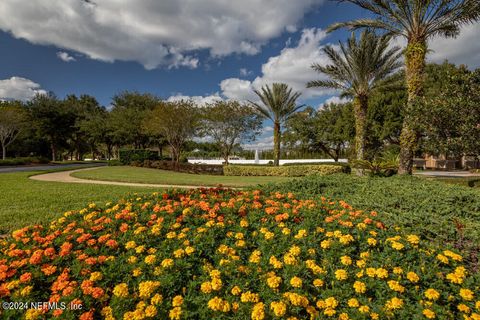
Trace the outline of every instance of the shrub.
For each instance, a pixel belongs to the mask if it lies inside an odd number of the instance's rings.
[[[123,165],[121,161],[119,160],[113,159],[115,160],[111,160],[107,161],[107,165],[110,166],[119,166]]]
[[[122,164],[126,165],[130,164],[134,161],[142,162],[146,160],[158,160],[159,158],[158,153],[155,151],[143,149],[133,149],[129,150],[120,150],[119,154],[119,158],[122,163]]]
[[[297,177],[315,174],[322,175],[328,175],[330,174],[344,172],[346,167],[341,166],[323,165],[303,165],[293,166],[295,165],[287,166],[245,166],[229,165],[224,167],[224,174],[227,176],[284,176]]]
[[[171,161],[156,161],[146,160],[142,162],[138,161],[133,161],[130,165],[138,167],[152,168],[157,169],[167,170],[195,174],[204,174],[219,175],[223,175],[223,166],[221,165],[192,164],[190,163],[181,162],[177,164]]]
[[[19,165],[40,164],[44,164],[49,163],[49,159],[42,157],[21,157],[17,158],[13,158],[4,160],[0,160],[0,166],[11,166]]]
[[[479,316],[479,274],[471,274],[463,267],[462,256],[450,248],[432,249],[421,236],[403,233],[385,227],[373,211],[359,212],[343,201],[317,200],[297,200],[292,193],[277,193],[267,196],[258,191],[242,192],[214,189],[187,192],[173,191],[144,197],[137,195],[102,208],[92,203],[84,210],[68,212],[48,226],[27,227],[16,231],[0,246],[0,299],[8,303],[30,301],[48,301],[71,306],[82,306],[81,310],[0,309],[0,317],[7,319],[60,317],[66,319],[132,319],[136,318],[179,319],[268,319],[278,317],[353,319],[421,319],[424,315],[441,319],[462,319],[465,314],[472,320]]]

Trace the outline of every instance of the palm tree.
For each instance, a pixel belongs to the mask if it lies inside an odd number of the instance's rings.
[[[356,131],[355,140],[355,148],[357,160],[364,160],[365,155],[366,135],[366,120],[369,96],[375,91],[390,84],[385,78],[402,65],[398,60],[401,55],[399,47],[389,47],[390,36],[378,36],[374,33],[369,31],[364,31],[361,35],[358,43],[353,32],[346,45],[340,42],[340,50],[336,50],[330,46],[324,47],[323,51],[332,63],[328,65],[313,64],[311,68],[329,77],[327,80],[318,80],[308,82],[307,87],[318,87],[338,89],[342,91],[342,96],[352,97],[355,117],[355,127]],[[356,173],[361,174],[360,170]]]
[[[272,120],[274,125],[273,135],[274,133],[274,165],[279,166],[280,152],[281,130],[281,125],[304,105],[296,105],[296,101],[302,93],[296,92],[292,92],[292,90],[287,84],[281,83],[273,83],[271,88],[267,85],[263,86],[260,91],[258,90],[254,90],[255,94],[260,98],[262,105],[254,102],[250,102],[257,112],[263,117]]]
[[[342,2],[347,1],[367,10],[374,14],[374,18],[359,19],[346,22],[336,23],[329,27],[329,32],[344,27],[351,29],[368,28],[385,31],[389,35],[406,38],[407,46],[405,51],[406,79],[408,94],[408,100],[405,112],[405,116],[400,139],[401,150],[399,174],[411,174],[413,165],[413,154],[418,141],[418,133],[415,127],[415,122],[413,111],[423,93],[426,54],[428,49],[427,42],[436,36],[455,37],[460,33],[460,26],[477,21],[480,17],[480,0],[337,0]]]

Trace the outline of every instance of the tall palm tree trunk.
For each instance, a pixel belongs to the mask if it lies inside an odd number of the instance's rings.
[[[410,41],[405,52],[406,78],[408,97],[400,139],[400,148],[399,174],[412,174],[414,152],[417,146],[419,134],[415,128],[415,123],[414,110],[418,105],[419,99],[423,94],[423,89],[425,73],[425,60],[427,48],[425,40]]]
[[[277,121],[275,121],[274,124],[274,164],[275,166],[279,166],[280,152],[280,142],[281,138],[280,123]]]
[[[368,103],[368,96],[356,96],[353,103],[355,118],[355,127],[356,131],[355,140],[355,144],[356,160],[364,160],[365,156],[366,134],[366,123]],[[357,175],[363,175],[363,170],[357,170]]]

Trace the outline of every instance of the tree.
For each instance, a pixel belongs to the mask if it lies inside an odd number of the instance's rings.
[[[480,156],[480,69],[472,73],[463,67],[458,68],[446,63],[442,65],[429,65],[430,73],[429,82],[433,83],[436,78],[441,79],[440,84],[436,83],[428,90],[429,94],[424,97],[423,103],[425,110],[418,117],[422,131],[422,144],[426,151],[432,154],[458,158],[463,155]]]
[[[172,161],[178,165],[185,142],[194,136],[198,129],[201,121],[199,109],[195,105],[193,101],[181,100],[182,101],[166,102],[161,102],[150,112],[148,114],[144,121],[144,126],[148,128],[150,132],[155,132],[156,134],[164,136],[170,146],[172,154]]]
[[[160,100],[156,97],[148,93],[141,94],[137,92],[130,92],[126,91],[114,96],[112,100],[113,107],[111,111],[110,120],[113,138],[117,144],[121,145],[132,144],[136,148],[144,148],[148,142],[148,136],[144,131],[143,124],[146,118],[147,114],[157,106]]]
[[[259,132],[262,121],[259,115],[255,113],[250,106],[242,105],[235,101],[218,101],[208,105],[203,110],[203,117],[202,133],[207,136],[210,136],[217,145],[221,152],[226,164],[228,164],[228,159],[231,154],[234,147],[243,140],[252,141]]]
[[[23,107],[22,103],[18,101],[0,101],[0,142],[2,149],[2,159],[5,160],[6,158],[6,150],[9,145],[15,140],[23,129],[25,125],[26,117]]]
[[[57,159],[59,147],[64,146],[68,137],[70,136],[74,129],[75,121],[74,113],[67,109],[66,105],[57,99],[56,96],[51,93],[46,95],[42,94],[36,95],[27,105],[30,112],[31,120],[35,127],[38,135],[46,138],[49,142],[53,162]]]
[[[383,80],[394,71],[399,68],[401,64],[398,60],[401,54],[398,47],[389,48],[389,37],[385,36],[380,37],[369,31],[364,31],[361,35],[358,43],[353,32],[346,45],[340,42],[340,53],[331,46],[326,46],[323,50],[330,60],[331,64],[324,66],[317,63],[312,66],[313,69],[328,77],[328,80],[318,80],[308,82],[307,87],[315,87],[332,88],[342,91],[342,96],[353,97],[353,106],[355,117],[355,127],[356,131],[355,142],[356,160],[364,160],[365,155],[366,135],[366,124],[368,108],[368,100],[372,93],[388,84]],[[357,172],[361,175],[361,170]]]
[[[345,155],[345,150],[353,139],[354,135],[354,126],[353,113],[351,103],[345,104],[336,104],[333,103],[325,105],[317,111],[310,107],[292,116],[285,124],[285,132],[283,136],[286,145],[293,149],[299,148],[301,153],[308,152],[321,152],[336,161],[343,155]]]
[[[263,86],[260,90],[254,90],[255,93],[259,98],[262,104],[254,102],[250,102],[260,116],[273,121],[274,128],[273,132],[274,136],[274,165],[278,167],[280,158],[281,130],[281,125],[291,117],[296,112],[304,105],[296,105],[296,100],[300,97],[301,93],[297,92],[292,92],[292,89],[287,86],[289,85],[282,83],[273,83],[271,88],[267,85]]]
[[[345,0],[371,12],[375,18],[364,18],[346,22],[336,23],[329,27],[328,32],[344,27],[352,29],[367,28],[385,31],[389,35],[406,38],[407,46],[405,50],[406,82],[408,97],[400,141],[401,148],[399,174],[412,174],[414,152],[417,145],[419,134],[416,126],[415,109],[421,107],[420,98],[423,94],[425,71],[425,60],[428,49],[427,42],[435,36],[455,37],[460,33],[460,26],[477,21],[480,17],[480,0],[427,1],[409,0],[400,1],[394,0]]]

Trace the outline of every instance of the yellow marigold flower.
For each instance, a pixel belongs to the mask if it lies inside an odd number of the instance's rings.
[[[275,316],[280,317],[284,316],[286,312],[287,308],[287,305],[283,302],[279,301],[281,302],[271,302],[270,307],[270,308],[273,312]]]
[[[448,258],[445,256],[441,254],[439,254],[436,256],[437,260],[438,260],[442,263],[444,264],[448,264],[449,262]]]
[[[307,249],[309,250],[307,251],[309,255],[315,255],[316,254],[316,250],[312,248],[309,248],[311,249]]]
[[[297,262],[296,258],[290,253],[286,253],[283,258],[285,264],[290,265],[295,265]]]
[[[331,308],[333,309],[337,307],[338,306],[338,302],[334,297],[330,297],[324,300],[326,308]]]
[[[230,306],[229,302],[222,299],[218,297],[213,297],[215,298],[210,299],[207,305],[208,307],[209,308],[214,311],[229,312],[230,310]]]
[[[249,224],[247,220],[246,219],[242,219],[240,222],[240,226],[244,228],[249,226]]]
[[[408,272],[407,275],[407,279],[413,283],[417,283],[419,280],[419,279],[418,275],[414,272]]]
[[[178,307],[182,305],[183,303],[183,297],[179,295],[175,296],[172,300],[172,306],[174,307]]]
[[[376,246],[377,242],[378,241],[374,238],[369,238],[368,237],[367,242],[370,246]]]
[[[390,280],[389,282],[388,280],[388,286],[389,286],[391,290],[401,293],[402,293],[406,290],[405,289],[399,282],[394,280]]]
[[[134,277],[137,277],[141,275],[142,274],[142,270],[139,268],[135,268],[137,269],[134,269],[132,273]]]
[[[460,303],[457,307],[458,310],[465,313],[469,313],[470,312],[470,308],[466,305],[462,303],[461,305]]]
[[[154,295],[151,299],[151,304],[153,305],[157,305],[161,304],[163,300],[163,296],[162,295],[157,293],[157,294]]]
[[[217,291],[221,289],[222,285],[223,284],[221,279],[219,278],[213,278],[211,282],[211,286],[213,290]]]
[[[296,257],[301,254],[301,248],[298,246],[293,246],[289,249],[289,253]]]
[[[322,249],[328,249],[331,245],[331,241],[329,240],[323,240],[320,245]]]
[[[291,232],[292,231],[288,228],[282,228],[282,234],[287,235],[289,235]]]
[[[251,317],[252,320],[263,320],[265,317],[264,307],[264,303],[260,302],[258,303],[256,303],[253,307]]]
[[[437,290],[430,288],[424,292],[425,297],[430,300],[436,300],[440,297],[440,293]]]
[[[128,296],[128,286],[126,283],[122,283],[117,285],[114,287],[113,293],[115,296],[124,298]]]
[[[148,317],[153,317],[157,315],[157,310],[155,306],[151,305],[150,305],[146,307],[144,313],[145,311],[145,316]]]
[[[172,320],[180,320],[181,315],[182,311],[180,307],[174,307],[174,308],[170,310],[169,314],[169,318]]]
[[[102,280],[103,276],[101,272],[94,272],[90,274],[90,280],[93,281],[97,281]]]
[[[462,261],[462,256],[453,252],[449,250],[447,250],[443,252],[444,255],[451,258],[452,259],[456,261]]]
[[[200,288],[202,293],[210,293],[212,290],[212,286],[210,282],[204,282],[202,283]]]
[[[236,295],[235,296],[240,294],[242,290],[241,289],[240,287],[236,286],[234,286],[231,290],[232,295]]]
[[[377,320],[379,319],[379,315],[376,313],[370,313],[370,318],[373,320]]]
[[[285,294],[284,292],[284,297],[285,297],[289,300],[292,305],[297,306],[307,307],[309,303],[308,299],[305,297],[299,294],[290,292],[286,292]]]
[[[282,280],[281,277],[276,276],[272,276],[268,278],[267,279],[267,284],[269,287],[273,289],[277,289],[279,286]]]
[[[142,245],[142,246],[135,247],[137,248],[135,249],[136,253],[139,253],[137,254],[144,252],[145,248],[146,247]]]
[[[189,246],[188,245],[185,249],[185,252],[187,255],[191,255],[194,251],[195,253],[195,249],[193,247]]]
[[[135,264],[138,260],[139,259],[135,256],[130,256],[127,261],[131,264]]]
[[[342,269],[339,269],[335,271],[335,275],[336,279],[341,281],[342,280],[346,280],[348,278],[348,274],[347,271],[346,271]]]
[[[355,292],[360,293],[365,293],[367,288],[366,287],[365,283],[364,283],[360,281],[355,281],[354,285],[353,283],[353,289],[354,287]]]
[[[271,256],[269,260],[269,262],[275,269],[279,269],[283,267],[283,263],[276,258],[275,256]]]
[[[249,261],[251,263],[259,263],[261,259],[261,252],[259,250],[255,250],[255,252],[254,250],[250,256]]]
[[[327,316],[330,317],[336,314],[336,310],[331,308],[326,308],[323,313]]]
[[[323,286],[324,282],[324,281],[320,279],[316,279],[313,281],[313,285],[316,287],[320,287]]]
[[[382,268],[378,268],[377,270],[376,268],[375,274],[379,279],[383,279],[388,277],[388,271],[386,269]]]
[[[367,268],[366,270],[366,274],[370,277],[374,277],[376,274],[376,269],[374,268]]]
[[[20,295],[23,297],[28,296],[31,292],[33,288],[33,286],[28,286],[24,287],[20,292]]]
[[[370,254],[369,252],[361,252],[360,254],[360,258],[365,259],[365,260],[369,258]]]
[[[478,301],[476,301],[475,306],[477,310],[480,310],[480,300]]]
[[[174,257],[177,258],[182,258],[185,254],[185,253],[184,249],[181,248],[176,250],[173,253]]]
[[[302,282],[301,278],[295,276],[291,278],[290,283],[293,287],[298,288],[302,286]]]
[[[432,310],[428,309],[424,309],[422,312],[424,316],[428,319],[434,319],[436,315]]]
[[[387,301],[385,307],[389,310],[399,309],[402,308],[403,304],[403,300],[396,297],[393,297],[393,298]]]
[[[157,251],[157,249],[155,248],[151,248],[147,250],[148,253],[152,255],[156,253]]]
[[[304,229],[300,229],[302,230],[299,230],[297,234],[293,237],[296,239],[300,239],[306,236],[307,235],[307,231]]]
[[[40,309],[28,309],[25,313],[25,319],[27,320],[31,320],[38,319],[42,314],[42,310]]]
[[[168,258],[166,259],[165,259],[161,262],[161,266],[165,268],[169,268],[169,267],[173,266],[174,262],[173,259]]]
[[[413,245],[418,245],[420,241],[420,238],[416,235],[410,234],[412,235],[407,235],[407,241]]]
[[[243,293],[242,292],[241,298],[241,302],[245,303],[248,302],[253,302],[255,303],[259,301],[259,297],[258,294],[248,291]]]
[[[457,273],[448,273],[446,277],[451,283],[458,284],[462,284],[463,282],[463,276]]]
[[[145,260],[144,260],[147,265],[151,265],[155,263],[156,257],[155,255],[149,255],[145,257]]]
[[[177,235],[175,231],[170,231],[172,232],[168,232],[166,235],[166,238],[169,239],[175,238]]]
[[[136,245],[135,241],[130,241],[126,243],[125,247],[128,251],[128,249],[132,249],[136,247]]]
[[[344,235],[339,238],[339,242],[344,245],[348,245],[350,243],[354,241],[354,239],[352,235],[348,234],[346,235]]]
[[[350,319],[347,313],[341,313],[338,318],[338,320],[348,320]]]
[[[357,299],[353,298],[352,298],[348,300],[348,305],[349,307],[353,307],[354,308],[359,307],[360,304],[359,303]]]
[[[340,259],[340,260],[343,265],[347,265],[347,266],[352,264],[352,259],[348,256],[342,256]]]
[[[369,306],[365,305],[364,305],[362,306],[361,306],[358,308],[359,312],[364,313],[368,313],[370,310]]]
[[[401,274],[403,273],[403,269],[399,267],[394,267],[393,272],[395,274]]]
[[[396,250],[402,250],[404,247],[405,246],[401,243],[396,241],[392,241],[391,243],[391,247]]]
[[[238,240],[235,242],[235,246],[239,247],[240,248],[244,247],[246,246],[246,242],[243,240]]]
[[[474,292],[469,289],[462,289],[464,288],[460,289],[459,295],[461,296],[463,300],[470,301],[474,299]]]
[[[154,291],[154,290],[160,286],[160,282],[158,281],[144,281],[139,284],[139,297],[142,298],[149,298]]]

